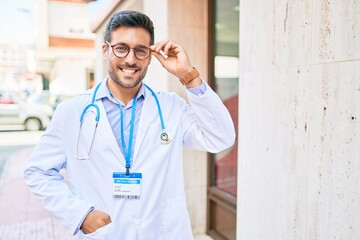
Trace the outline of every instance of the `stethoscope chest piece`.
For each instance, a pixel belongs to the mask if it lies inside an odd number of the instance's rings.
[[[162,132],[160,136],[161,144],[168,144],[171,140],[171,136],[168,132],[164,131],[165,132]]]

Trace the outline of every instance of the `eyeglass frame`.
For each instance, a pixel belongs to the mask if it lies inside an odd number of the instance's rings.
[[[146,58],[142,58],[144,59],[138,57],[135,50],[137,48],[139,48],[139,46],[133,48],[132,48],[126,44],[122,43],[117,43],[112,45],[107,41],[105,41],[111,48],[114,55],[119,58],[123,58],[127,57],[131,50],[135,51],[134,52],[134,56],[139,60],[144,60],[148,59],[151,54],[151,51],[149,47],[144,46],[140,46],[142,48],[146,48],[149,52],[148,56]],[[116,54],[114,50],[114,47],[117,45],[123,45],[127,47],[128,49],[128,51],[126,55],[121,57]]]

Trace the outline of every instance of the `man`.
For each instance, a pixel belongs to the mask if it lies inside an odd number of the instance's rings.
[[[106,28],[104,43],[102,47],[103,55],[108,67],[108,76],[91,90],[59,105],[48,128],[35,148],[25,171],[25,178],[29,187],[39,198],[47,209],[81,239],[161,239],[182,240],[193,239],[185,198],[183,175],[183,147],[218,153],[234,144],[235,134],[233,124],[229,114],[220,99],[200,77],[198,72],[192,65],[183,47],[173,41],[165,40],[154,44],[154,29],[151,20],[144,14],[133,11],[123,11],[113,15]],[[153,56],[157,58],[166,70],[179,78],[187,89],[190,105],[173,93],[155,93],[142,82]],[[59,172],[66,169],[66,182]]]

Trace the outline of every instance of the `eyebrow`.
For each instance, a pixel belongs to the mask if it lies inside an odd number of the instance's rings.
[[[110,44],[111,46],[120,45],[125,45],[129,47],[131,47],[129,45],[124,42],[117,42],[114,44]],[[136,45],[135,48],[139,47],[143,47],[148,48],[150,47],[140,44],[138,45]]]

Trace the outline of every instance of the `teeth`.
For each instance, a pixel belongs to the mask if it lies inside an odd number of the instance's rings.
[[[128,73],[135,73],[135,70],[133,69],[122,69],[123,72]]]

